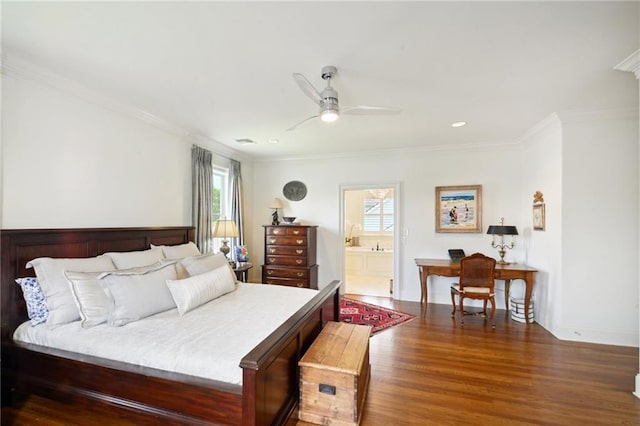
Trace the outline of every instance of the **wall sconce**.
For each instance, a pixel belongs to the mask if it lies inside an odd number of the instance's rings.
[[[279,225],[280,223],[278,215],[278,209],[282,209],[283,207],[282,201],[278,198],[274,198],[272,202],[269,204],[269,208],[274,209],[274,211],[272,214],[272,225]]]
[[[234,221],[230,219],[220,219],[216,221],[213,232],[213,236],[217,238],[222,238],[222,245],[220,248],[220,252],[224,253],[225,257],[227,257],[231,247],[227,246],[229,237],[238,237],[239,233],[236,225]]]
[[[487,231],[487,234],[492,235],[492,244],[491,244],[493,248],[499,248],[500,261],[498,262],[501,264],[508,264],[504,259],[506,252],[506,248],[512,249],[515,245],[515,235],[518,235],[518,232],[515,226],[504,226],[504,218],[500,218],[500,225],[490,225]],[[505,244],[504,239],[505,235],[512,235],[512,240],[510,244]],[[500,242],[496,244],[496,235],[500,237]]]

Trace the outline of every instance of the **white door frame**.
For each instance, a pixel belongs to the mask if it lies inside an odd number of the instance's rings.
[[[401,191],[402,186],[401,182],[395,181],[390,182],[378,182],[351,184],[341,184],[339,188],[339,228],[340,236],[339,241],[340,245],[339,250],[341,254],[338,259],[338,271],[341,272],[342,281],[345,282],[346,275],[345,264],[345,251],[344,246],[345,236],[345,191],[386,188],[392,188],[394,192],[394,229],[393,240],[394,244],[393,261],[393,294],[392,296],[395,300],[399,295],[401,279],[400,268],[402,256],[401,235],[401,223],[400,219],[401,215],[402,196]]]

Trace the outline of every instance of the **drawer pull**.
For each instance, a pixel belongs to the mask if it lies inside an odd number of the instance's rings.
[[[273,232],[273,234],[277,235],[281,232],[280,231],[279,229],[275,229],[271,232]]]
[[[301,259],[296,259],[296,263],[298,264],[302,264],[303,262],[303,260]]]
[[[273,282],[269,280],[267,280],[267,284],[273,284]]]
[[[276,253],[276,249],[274,248],[270,248],[269,250],[271,254],[272,254]]]
[[[304,273],[302,272],[298,272],[297,275],[299,277],[304,277]]]
[[[298,230],[293,230],[293,234],[295,235],[299,235],[300,233],[300,231]]]
[[[270,240],[270,244],[275,244],[277,240],[278,239],[272,238]]]
[[[305,252],[301,249],[296,249],[296,253],[298,254],[302,254]]]
[[[300,245],[304,243],[304,240],[302,239],[298,239],[300,240],[296,240],[296,243]]]
[[[304,287],[304,283],[297,283],[297,287]]]
[[[276,262],[275,261],[275,258],[269,258],[269,262],[272,263]]]
[[[268,275],[272,275],[273,274],[273,270],[268,270],[267,273]]]

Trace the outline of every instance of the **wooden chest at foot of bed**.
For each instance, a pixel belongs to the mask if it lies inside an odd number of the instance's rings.
[[[308,422],[326,425],[358,425],[362,417],[362,412],[370,377],[369,348],[370,327],[336,322],[329,322],[299,362],[300,370],[300,398],[299,419]]]

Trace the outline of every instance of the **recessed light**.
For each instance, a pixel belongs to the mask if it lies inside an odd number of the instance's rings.
[[[280,142],[279,141],[278,139],[270,139],[269,138],[268,143],[272,144],[276,144]]]
[[[465,121],[459,121],[451,124],[452,125],[450,126],[455,128],[464,126],[468,123]]]

